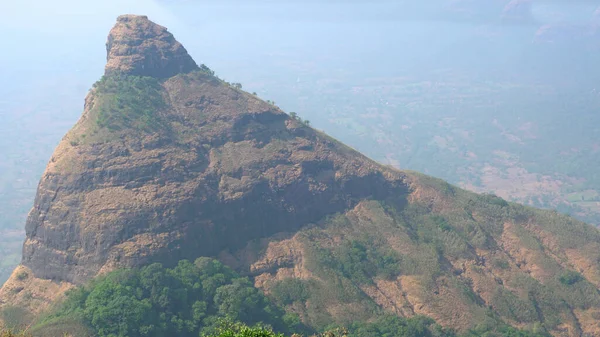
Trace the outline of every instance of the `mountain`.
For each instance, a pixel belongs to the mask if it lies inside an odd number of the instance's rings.
[[[99,276],[124,268],[144,268],[157,262],[170,269],[183,261],[212,256],[246,277],[272,301],[312,329],[322,330],[334,324],[372,322],[386,313],[406,317],[424,315],[463,334],[471,330],[493,332],[506,325],[561,336],[597,335],[600,331],[596,318],[600,313],[600,232],[591,226],[552,211],[543,211],[507,202],[496,196],[470,193],[438,179],[382,165],[309,126],[309,122],[241,90],[241,84],[223,82],[205,65],[198,66],[167,30],[143,16],[121,15],[108,37],[106,72],[88,93],[81,118],[59,143],[40,181],[33,208],[28,215],[22,261],[0,292],[0,305],[5,311],[16,308],[41,316],[60,302],[69,289],[88,284]]]

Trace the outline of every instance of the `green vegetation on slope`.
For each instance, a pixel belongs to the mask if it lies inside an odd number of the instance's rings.
[[[215,329],[216,331],[208,337],[284,337],[284,335],[280,333],[277,333],[270,329],[258,326],[254,327],[250,327],[244,324],[236,323],[223,322],[220,326]]]
[[[372,322],[368,323],[361,322],[352,324],[349,330],[349,336],[354,337],[368,337],[379,336],[402,337],[453,337],[457,336],[451,331],[443,329],[430,318],[419,316],[409,319],[405,319],[390,315],[385,315]],[[508,326],[493,327],[483,327],[471,330],[459,337],[550,337],[550,335],[544,332],[528,331],[519,330]]]
[[[59,331],[69,325],[73,326],[82,325],[90,329],[94,335],[99,337],[174,336],[198,336],[202,333],[211,333],[218,324],[220,317],[249,324],[262,323],[269,324],[279,331],[296,331],[300,328],[298,318],[291,314],[287,314],[271,304],[251,283],[217,261],[206,258],[200,258],[193,263],[183,260],[173,269],[164,268],[159,264],[153,264],[137,270],[119,270],[97,279],[87,286],[78,288],[70,292],[66,300],[31,330],[36,335],[50,336],[49,332]]]
[[[161,94],[162,87],[158,79],[151,77],[145,77],[121,75],[110,75],[108,76],[103,76],[101,80],[94,85],[101,103],[96,106],[97,112],[97,117],[96,121],[99,127],[106,127],[112,130],[119,130],[134,127],[151,130],[157,127],[157,110],[163,108],[165,104]]]
[[[75,289],[69,292],[65,301],[59,304],[26,333],[13,333],[8,330],[4,331],[2,337],[49,336],[61,335],[111,337],[159,336],[272,337],[283,337],[277,330],[288,334],[308,331],[300,324],[296,314],[285,313],[269,301],[246,278],[242,278],[216,260],[201,257],[193,263],[183,260],[173,269],[164,268],[159,264],[153,264],[138,270],[133,269],[119,270],[98,278],[86,286]],[[419,316],[405,318],[387,314],[383,314],[375,320],[365,321],[356,320],[348,325],[348,329],[341,328],[331,322],[324,333],[315,335],[317,337],[333,336],[372,337],[376,336],[399,337],[456,337],[455,333],[440,327],[430,318]],[[520,331],[509,327],[502,327],[495,333],[484,327],[469,333],[465,337],[483,336],[490,337],[543,337],[547,335]],[[15,309],[2,312],[4,320],[20,321],[19,311]],[[19,329],[18,324],[13,324],[11,329]],[[288,281],[291,285],[296,281]]]
[[[432,319],[417,316],[408,319],[389,314],[367,292],[380,286],[380,281],[395,282],[403,278],[402,289],[430,309],[448,324],[458,316],[464,320],[465,336],[514,337],[541,337],[561,324],[576,322],[572,310],[585,310],[600,306],[600,297],[596,288],[582,275],[556,262],[537,234],[527,227],[529,222],[544,223],[543,229],[556,240],[556,245],[568,249],[600,241],[598,230],[553,212],[541,211],[510,203],[494,195],[477,195],[454,187],[438,179],[417,175],[421,188],[434,190],[445,204],[444,210],[433,210],[430,204],[418,201],[403,205],[399,200],[365,201],[349,212],[329,217],[320,224],[298,232],[305,249],[305,266],[316,278],[276,280],[270,284],[267,294],[274,303],[270,302],[247,278],[242,278],[220,263],[204,257],[193,263],[183,261],[171,270],[155,264],[136,270],[115,271],[71,292],[66,301],[39,322],[32,331],[42,337],[51,332],[78,329],[99,336],[157,336],[172,334],[187,336],[214,333],[221,317],[249,324],[266,323],[277,331],[292,332],[301,330],[300,319],[315,331],[324,331],[341,326],[349,327],[350,336],[431,337],[454,336],[454,332],[443,329]],[[528,262],[544,272],[541,276],[518,269],[520,261],[503,250],[501,241],[507,232],[514,233],[520,247],[529,251]],[[476,265],[459,268],[452,265],[458,262],[478,261]],[[507,324],[516,324],[527,327],[527,331],[516,330]],[[496,277],[486,283],[484,277]]]
[[[426,318],[419,318],[408,320],[404,320],[391,316],[385,316],[372,323],[355,325],[352,329],[338,328],[329,330],[312,337],[421,337],[441,337],[445,336],[449,337],[454,335],[438,330],[431,332],[425,328],[431,320]],[[249,327],[243,324],[235,323],[225,323],[216,329],[216,333],[208,337],[284,337],[284,335],[272,331],[271,329],[258,326],[256,327]],[[544,337],[545,335],[520,331],[512,328],[505,328],[502,333],[496,334],[492,334],[485,332],[472,332],[464,337]],[[292,336],[300,336],[296,334]]]
[[[158,132],[168,130],[168,125],[160,115],[161,110],[167,107],[163,94],[163,90],[160,80],[152,77],[145,77],[120,74],[104,75],[93,87],[94,100],[89,119],[85,122],[83,131],[70,141],[72,145],[110,141],[132,131],[145,133],[152,132]]]
[[[431,319],[426,317],[419,316],[409,319],[402,318],[390,315],[384,315],[374,321],[369,323],[363,322],[358,322],[351,324],[348,331],[350,336],[355,337],[385,336],[402,337],[454,337],[455,334],[442,328]]]
[[[556,213],[537,210],[508,202],[494,195],[478,195],[453,187],[438,179],[417,175],[424,187],[442,194],[444,210],[433,210],[430,204],[418,201],[403,205],[393,200],[364,202],[357,209],[331,217],[316,226],[300,231],[300,239],[305,249],[305,268],[316,277],[304,280],[292,279],[275,280],[268,288],[275,302],[300,315],[306,323],[322,331],[330,326],[332,321],[345,326],[376,319],[385,313],[375,301],[381,290],[389,298],[395,298],[392,310],[413,311],[412,305],[418,305],[435,314],[439,322],[473,330],[468,336],[520,336],[526,333],[511,329],[508,325],[519,325],[535,336],[542,336],[563,324],[579,324],[572,311],[592,310],[600,306],[600,296],[595,285],[573,269],[566,256],[544,244],[533,223],[539,223],[547,240],[554,240],[560,248],[573,249],[595,244],[600,238],[600,233],[592,227]],[[511,243],[511,239],[523,251],[505,251]],[[342,311],[330,309],[340,305],[350,309]],[[408,292],[411,297],[410,301],[401,299]]]

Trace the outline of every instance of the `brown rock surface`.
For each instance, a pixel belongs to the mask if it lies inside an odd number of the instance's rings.
[[[109,35],[107,75],[118,69],[132,75],[150,75],[169,78],[159,81],[157,94],[166,102],[152,114],[163,123],[151,131],[138,129],[114,130],[99,126],[97,121],[105,110],[117,108],[106,104],[108,95],[124,95],[120,88],[116,94],[107,94],[97,87],[88,95],[83,116],[57,147],[41,180],[33,208],[27,221],[22,263],[37,277],[80,284],[104,271],[120,266],[138,266],[157,261],[170,265],[181,259],[215,255],[225,248],[234,249],[241,247],[250,239],[268,236],[280,231],[293,231],[308,223],[355,205],[363,198],[384,198],[390,195],[407,193],[403,174],[387,169],[320,133],[291,118],[276,107],[228,85],[205,71],[192,71],[196,64],[166,29],[151,22],[145,17],[121,16]]]
[[[166,78],[171,77],[179,73],[186,73],[199,68],[186,50],[165,28],[150,21],[146,16],[123,15],[117,18],[117,23],[110,32],[107,43],[107,62],[105,70],[107,74],[114,72],[121,72],[133,75]]]

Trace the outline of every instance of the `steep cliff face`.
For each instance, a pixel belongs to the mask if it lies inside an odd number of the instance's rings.
[[[168,78],[180,73],[187,73],[199,68],[184,48],[166,28],[153,23],[145,16],[124,15],[117,18],[116,24],[109,34],[107,44],[107,58],[106,73],[120,72],[132,75]]]
[[[98,273],[119,266],[137,266],[155,261],[171,264],[181,259],[214,254],[225,248],[235,249],[253,238],[263,237],[281,231],[293,231],[324,216],[352,207],[364,198],[384,198],[407,193],[402,174],[385,169],[288,116],[277,108],[230,86],[210,74],[208,70],[194,72],[195,64],[177,41],[163,28],[142,17],[122,16],[109,35],[107,77],[95,86],[87,98],[83,117],[58,146],[42,178],[34,205],[26,224],[27,239],[24,246],[22,263],[37,277],[81,284]],[[143,101],[159,98],[155,104],[141,109],[159,109],[141,116],[120,106],[133,103],[141,95]],[[139,87],[133,74],[149,77]]]
[[[595,319],[600,313],[600,233],[592,227],[560,215],[508,203],[498,197],[469,193],[432,178],[389,168],[376,163],[265,102],[218,79],[207,66],[198,66],[166,29],[151,22],[145,17],[121,16],[109,36],[106,74],[87,95],[82,117],[58,145],[40,182],[35,202],[27,220],[22,263],[0,291],[0,306],[17,305],[38,313],[68,290],[114,268],[140,266],[157,261],[169,266],[181,260],[213,255],[253,279],[255,284],[312,327],[371,320],[385,311],[405,316],[426,314],[444,325],[464,331],[475,326],[502,322],[524,328],[541,326],[557,336],[599,335],[600,329]]]

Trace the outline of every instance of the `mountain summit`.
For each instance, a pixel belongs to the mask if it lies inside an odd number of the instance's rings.
[[[105,70],[107,75],[114,72],[120,72],[131,75],[156,77],[161,78],[168,78],[180,73],[187,73],[199,68],[182,45],[163,27],[150,21],[147,16],[123,15],[118,17],[116,26],[109,33],[107,44],[107,62]]]
[[[409,316],[424,315],[461,333],[477,327],[476,337],[511,326],[566,336],[600,336],[600,254],[600,232],[595,228],[551,211],[542,211],[507,202],[497,196],[472,194],[434,178],[383,166],[311,127],[304,121],[218,78],[207,66],[198,66],[167,30],[140,16],[121,16],[109,36],[107,72],[89,91],[81,118],[57,146],[40,181],[32,210],[27,219],[22,261],[0,292],[0,307],[17,306],[37,315],[59,300],[65,291],[116,269],[141,267],[157,262],[171,268],[185,258],[214,257],[251,279],[254,285],[308,326],[318,330],[336,324],[373,321],[385,315]]]
[[[133,267],[155,262],[172,265],[181,259],[216,255],[225,249],[238,250],[250,240],[269,236],[282,231],[296,231],[302,226],[355,205],[365,198],[381,198],[405,194],[407,190],[402,173],[387,169],[287,115],[278,108],[219,79],[206,67],[198,68],[178,42],[162,27],[141,16],[121,16],[109,36],[107,74],[89,92],[82,117],[57,147],[41,180],[35,202],[26,224],[27,237],[23,252],[23,266],[30,268],[36,277],[75,284],[84,283],[101,272],[120,267]]]

